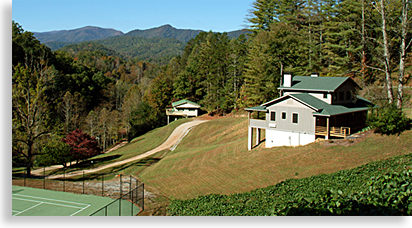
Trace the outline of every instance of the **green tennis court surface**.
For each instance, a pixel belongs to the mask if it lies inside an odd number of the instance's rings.
[[[138,207],[125,200],[115,200],[111,198],[88,195],[81,195],[70,193],[47,190],[17,186],[12,186],[12,215],[15,216],[88,216],[105,206],[111,203],[105,210],[100,211],[95,215],[111,215],[115,216],[122,215],[136,215],[140,210]]]

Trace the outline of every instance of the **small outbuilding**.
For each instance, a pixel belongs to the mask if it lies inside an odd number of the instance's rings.
[[[172,117],[172,120],[176,120],[179,118],[197,117],[199,114],[200,109],[200,105],[194,102],[190,101],[186,99],[184,99],[172,103],[172,108],[170,108],[166,109],[167,121],[168,125]]]

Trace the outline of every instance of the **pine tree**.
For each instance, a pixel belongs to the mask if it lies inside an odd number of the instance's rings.
[[[265,31],[269,30],[270,26],[270,24],[274,22],[276,19],[276,11],[278,7],[278,2],[275,0],[257,0],[253,3],[252,7],[254,8],[249,11],[249,16],[247,19],[248,22],[252,23],[249,30],[253,32],[254,36],[255,35],[261,30]]]

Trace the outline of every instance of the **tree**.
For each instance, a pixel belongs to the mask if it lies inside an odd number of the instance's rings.
[[[80,94],[81,93],[75,92],[75,95],[72,95],[68,90],[63,97],[62,102],[60,106],[60,110],[63,116],[63,118],[65,122],[65,134],[75,129],[80,127],[81,118],[85,109],[85,103]]]
[[[275,12],[278,7],[277,2],[273,0],[257,0],[253,3],[252,7],[254,8],[249,11],[249,16],[247,19],[248,22],[252,23],[251,27],[249,30],[253,31],[254,35],[256,35],[259,31],[264,30],[269,30],[270,26],[270,24],[276,20],[276,17]]]
[[[393,96],[392,83],[391,75],[392,71],[391,64],[391,54],[389,51],[389,41],[387,27],[387,10],[384,3],[384,0],[380,0],[380,6],[374,8],[381,14],[381,26],[383,41],[383,61],[385,69],[384,71],[385,75],[387,90],[389,103],[392,103],[394,100]]]
[[[398,109],[395,104],[392,103],[385,107],[382,107],[378,109],[373,111],[368,115],[367,120],[368,125],[375,129],[375,132],[388,135],[393,134],[399,134],[405,130],[409,129],[411,124],[412,120],[405,116],[401,109]]]
[[[279,70],[278,62],[272,54],[272,50],[270,46],[270,35],[268,31],[262,31],[254,38],[249,47],[249,53],[245,65],[245,70],[244,74],[245,82],[242,89],[241,98],[243,107],[248,107],[261,104],[264,102],[277,96],[276,89],[276,84],[279,85],[279,80],[276,80]]]
[[[242,90],[242,98],[245,106],[247,107],[255,105],[259,105],[278,96],[277,89],[281,83],[281,79],[284,69],[292,69],[299,64],[300,54],[299,46],[300,44],[296,29],[285,23],[279,22],[271,25],[271,29],[268,31],[261,31],[250,44],[249,49],[249,53],[246,60],[244,76],[245,80],[244,88]]]
[[[72,151],[71,156],[74,160],[78,161],[86,159],[97,155],[100,154],[101,150],[96,139],[88,134],[79,129],[77,129],[66,135],[66,136],[62,141],[69,145],[71,147]]]
[[[15,154],[23,158],[27,164],[27,175],[30,176],[32,166],[35,158],[39,151],[35,147],[35,143],[52,131],[50,115],[52,114],[45,99],[45,92],[49,86],[49,84],[52,80],[52,75],[55,73],[53,67],[41,66],[36,69],[32,69],[19,65],[14,68],[12,90],[13,142],[13,146]]]
[[[407,51],[412,41],[412,39],[408,37],[408,33],[409,32],[411,19],[409,15],[408,17],[409,7],[410,1],[408,0],[402,0],[402,9],[400,31],[400,38],[401,40],[400,44],[399,57],[399,72],[398,81],[397,108],[400,109],[402,108],[403,98],[403,85],[406,83],[404,75],[405,71],[405,62]],[[407,42],[408,38],[409,38],[408,45]]]
[[[60,140],[55,140],[57,139],[51,138],[41,149],[41,153],[38,159],[41,165],[49,165],[60,164],[64,166],[62,167],[67,167],[67,164],[73,160],[72,155],[72,148],[67,144]]]

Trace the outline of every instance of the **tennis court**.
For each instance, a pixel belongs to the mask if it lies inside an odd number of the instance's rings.
[[[89,195],[80,195],[71,193],[32,188],[28,187],[12,186],[12,215],[15,216],[88,216],[103,207],[111,203],[117,206],[108,207],[109,210],[106,209],[106,213],[97,213],[100,215],[114,215],[112,216],[137,214],[140,210],[138,207],[126,200],[115,200],[111,198]]]

